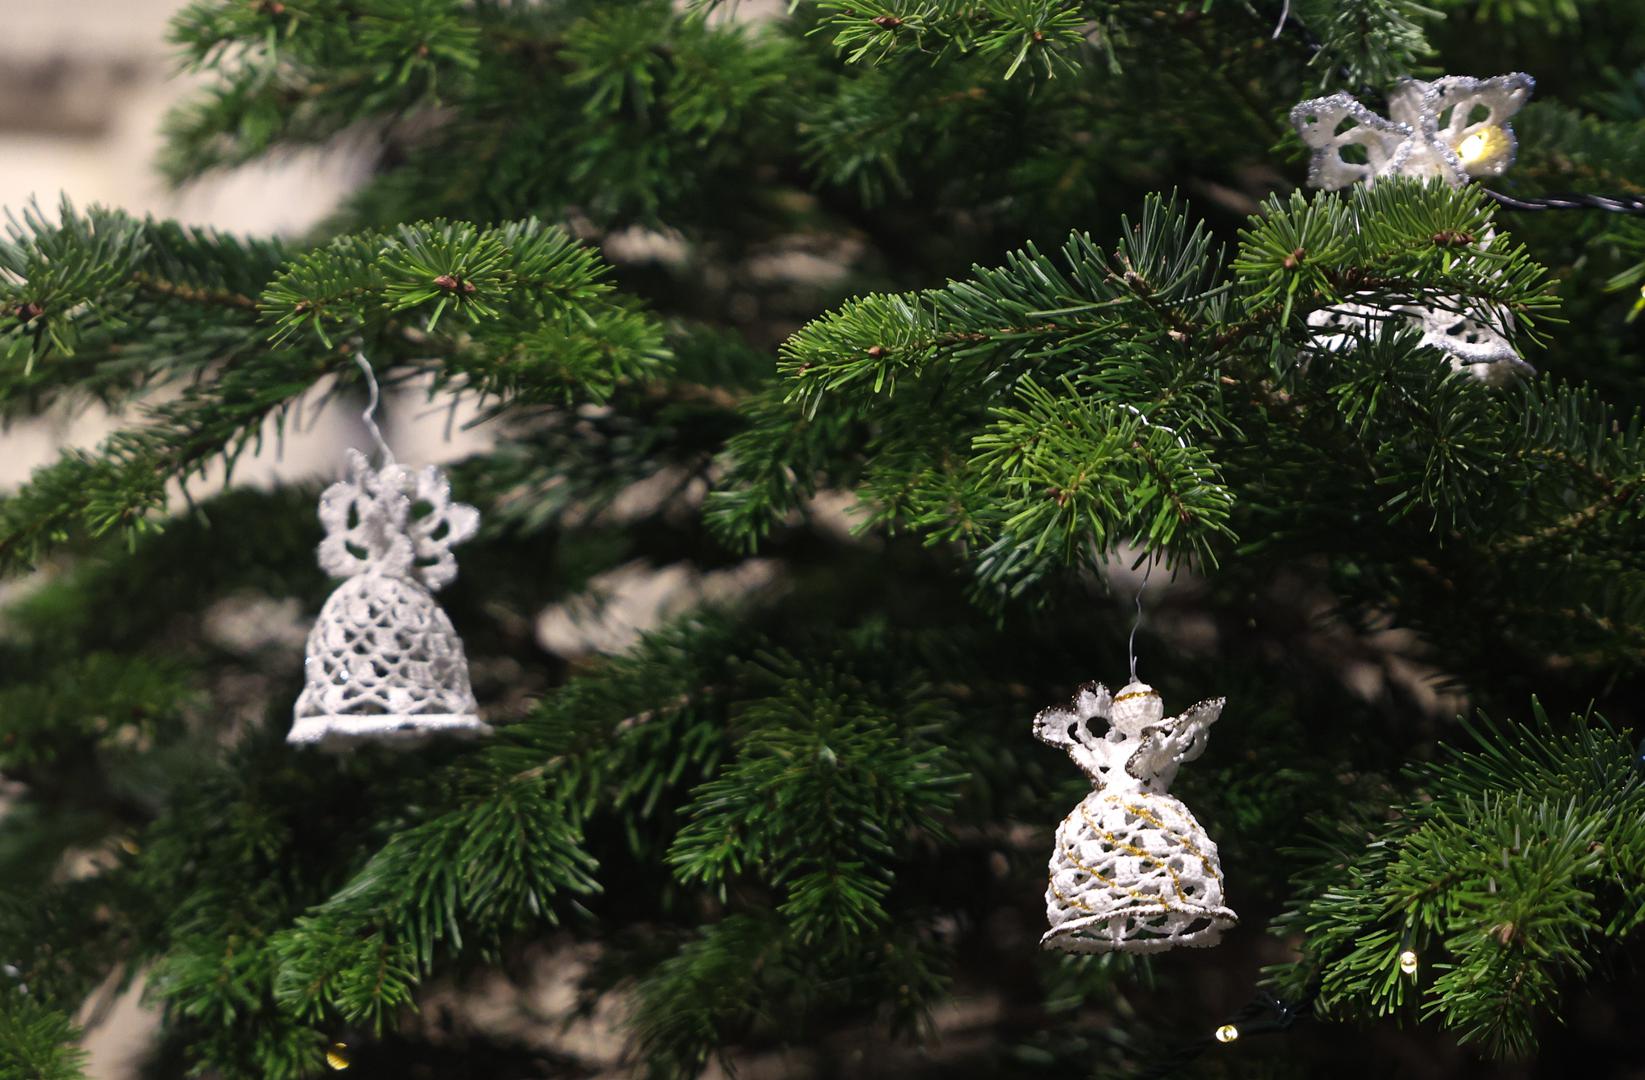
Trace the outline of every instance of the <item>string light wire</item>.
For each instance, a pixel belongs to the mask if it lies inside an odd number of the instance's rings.
[[[1504,194],[1488,188],[1482,188],[1483,193],[1505,208],[1524,211],[1569,210],[1599,210],[1612,213],[1631,214],[1645,214],[1645,197],[1633,196],[1613,196],[1593,194],[1561,194],[1538,197],[1521,198]]]

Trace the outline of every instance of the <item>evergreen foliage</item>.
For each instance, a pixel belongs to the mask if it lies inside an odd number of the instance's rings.
[[[1409,948],[1421,956],[1440,951],[1450,959],[1423,993],[1422,1012],[1497,1054],[1523,1055],[1535,1044],[1535,1016],[1556,1001],[1562,984],[1591,974],[1596,938],[1626,936],[1645,918],[1640,816],[1645,784],[1628,741],[1602,720],[1579,716],[1558,727],[1536,706],[1533,722],[1509,733],[1489,724],[1474,732],[1480,750],[1412,771],[1418,796],[1389,821],[1342,824],[1342,842],[1320,851],[1320,871],[1287,918],[1306,935],[1326,1010],[1363,1003],[1376,1013],[1395,1013],[1418,991],[1387,959]]]
[[[71,1043],[77,1034],[65,1017],[13,990],[8,992],[4,1009],[0,1009],[0,1070],[5,1075],[38,1077],[42,1080],[73,1080],[84,1075],[81,1070],[86,1055]]]
[[[324,1074],[326,1048],[347,1040],[363,1075],[583,1075],[597,1070],[547,1023],[529,1033],[447,1029],[422,1010],[492,972],[524,977],[575,952],[579,1015],[620,1003],[627,1070],[668,1078],[775,1054],[798,1075],[1127,1075],[1212,1029],[1263,984],[1306,1015],[1265,1065],[1276,1075],[1383,1075],[1342,1056],[1405,1022],[1406,1052],[1505,1060],[1602,1050],[1634,1013],[1645,894],[1645,776],[1635,746],[1645,654],[1645,454],[1639,305],[1645,238],[1637,217],[1511,213],[1478,188],[1399,181],[1309,195],[1285,113],[1323,87],[1376,95],[1397,75],[1528,70],[1540,78],[1503,191],[1640,193],[1645,11],[1630,3],[1311,0],[1285,5],[1066,0],[802,0],[764,18],[712,0],[195,0],[173,22],[173,42],[205,85],[169,118],[162,170],[178,184],[302,146],[371,145],[371,177],[311,235],[275,240],[227,236],[101,208],[18,209],[0,249],[0,411],[8,422],[99,405],[118,423],[100,447],[71,449],[0,500],[0,570],[9,576],[0,649],[0,1077],[81,1077],[87,1000],[139,982],[164,1021],[146,1075],[291,1080]],[[316,482],[272,489],[235,485],[234,465],[323,405],[358,397],[362,351],[388,386],[419,384],[475,402],[495,444],[449,470],[485,522],[442,601],[463,637],[493,738],[322,760],[283,743],[302,667],[289,641],[225,637],[223,620],[316,611],[328,586],[314,562]],[[1155,560],[1137,653],[1171,706],[1226,692],[1227,720],[1177,785],[1220,846],[1240,927],[1219,951],[1153,958],[1051,958],[1037,949],[1051,828],[1090,783],[1030,737],[1030,717],[1089,678],[1124,679],[1133,610],[1124,567]],[[769,571],[771,585],[680,611],[613,655],[550,654],[533,628],[545,606],[598,610],[604,581],[633,565],[707,577]],[[1307,316],[1339,301],[1479,308],[1543,373],[1497,389],[1454,371],[1399,321],[1368,328],[1351,351],[1318,349]],[[1613,1002],[1613,1033],[1565,1032],[1559,1022],[1594,995]],[[1499,720],[1451,723],[1459,699]],[[1246,1039],[1206,1071],[1241,1069]]]

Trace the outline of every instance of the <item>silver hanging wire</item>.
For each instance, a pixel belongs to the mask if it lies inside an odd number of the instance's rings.
[[[1136,637],[1143,620],[1143,593],[1147,586],[1154,566],[1154,559],[1150,557],[1135,597],[1136,612],[1129,638],[1128,647],[1131,683],[1137,682],[1137,659],[1135,647]],[[1151,421],[1145,413],[1135,406],[1127,403],[1121,403],[1121,407],[1129,411],[1146,427],[1156,428],[1170,433],[1181,448],[1187,449],[1188,445],[1176,428],[1164,424]]]
[[[1143,620],[1143,594],[1147,587],[1155,561],[1151,557],[1146,566],[1143,577],[1135,595],[1135,616],[1128,643],[1130,678],[1131,683],[1138,682],[1138,663],[1136,651],[1136,637]]]
[[[1278,21],[1271,36],[1271,40],[1278,40],[1284,31],[1285,26],[1290,17],[1291,0],[1284,0],[1284,4]]]
[[[362,420],[369,431],[385,466],[395,463],[395,458],[376,421],[375,414],[380,402],[380,389],[373,370],[362,349],[354,353],[354,360],[361,370],[369,389],[368,403],[361,415]]]

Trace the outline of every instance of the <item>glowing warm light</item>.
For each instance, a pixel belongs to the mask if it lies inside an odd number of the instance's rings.
[[[340,1042],[336,1042],[328,1049],[325,1056],[326,1062],[331,1069],[338,1071],[346,1070],[351,1065],[347,1044]]]
[[[1507,137],[1502,128],[1492,125],[1483,128],[1461,140],[1454,148],[1464,167],[1471,167],[1495,158],[1505,151],[1507,146]]]
[[[1218,1041],[1224,1043],[1230,1043],[1236,1040],[1239,1036],[1239,1031],[1233,1024],[1224,1024],[1216,1029],[1215,1036]]]
[[[1413,975],[1417,972],[1419,965],[1417,954],[1413,950],[1407,949],[1399,953],[1399,968],[1406,975]]]

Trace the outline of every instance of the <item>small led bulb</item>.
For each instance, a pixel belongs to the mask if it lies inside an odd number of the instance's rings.
[[[1501,127],[1489,124],[1458,142],[1454,148],[1457,155],[1464,167],[1469,169],[1496,159],[1509,149],[1508,137]]]
[[[335,1071],[342,1071],[350,1067],[351,1061],[346,1043],[336,1042],[326,1051],[325,1058],[327,1065]]]
[[[1238,1039],[1239,1033],[1238,1028],[1231,1024],[1224,1024],[1216,1029],[1215,1033],[1215,1037],[1219,1042],[1226,1043],[1230,1043]]]
[[[1406,949],[1399,954],[1399,965],[1401,972],[1408,976],[1416,975],[1419,965],[1418,956],[1414,950]]]

